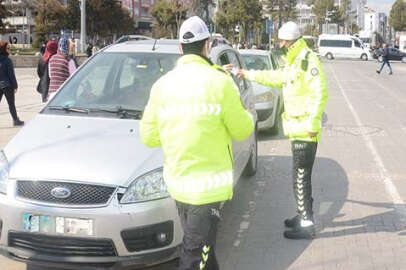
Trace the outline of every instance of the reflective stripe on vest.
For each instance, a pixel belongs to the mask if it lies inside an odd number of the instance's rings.
[[[232,171],[228,171],[222,173],[214,174],[203,177],[183,177],[172,179],[168,176],[164,176],[165,181],[169,189],[182,193],[198,193],[210,191],[219,188],[227,186],[232,185],[233,181],[233,175]]]
[[[202,103],[200,104],[192,104],[178,105],[180,104],[172,105],[168,105],[161,108],[160,107],[159,113],[159,117],[168,118],[172,118],[176,116],[194,115],[198,116],[203,115],[219,115],[221,112],[221,108],[220,104],[208,104]]]

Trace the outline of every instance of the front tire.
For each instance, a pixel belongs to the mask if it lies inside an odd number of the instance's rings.
[[[257,170],[258,148],[258,144],[257,137],[258,133],[257,131],[257,127],[255,127],[254,134],[255,138],[253,139],[255,140],[253,149],[251,150],[251,154],[247,164],[246,165],[245,169],[244,167],[243,175],[249,177],[253,176],[256,174]]]
[[[361,57],[362,60],[367,61],[368,61],[368,56],[366,54],[362,54]]]
[[[334,59],[333,55],[331,54],[333,53],[327,53],[326,56],[327,59],[330,60]]]

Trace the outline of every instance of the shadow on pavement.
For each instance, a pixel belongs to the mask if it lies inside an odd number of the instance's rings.
[[[284,239],[282,235],[284,230],[283,219],[296,215],[291,176],[291,165],[292,161],[290,156],[260,156],[259,161],[259,171],[255,177],[240,180],[232,201],[226,204],[222,211],[223,219],[220,224],[216,250],[222,270],[260,270],[269,269],[278,270],[287,269],[307,249],[311,242],[307,240],[295,241]],[[326,158],[317,158],[314,168],[312,182],[313,186],[314,208],[317,231],[320,232],[323,226],[329,226],[340,211],[347,197],[348,191],[348,183],[347,176],[343,168],[336,161]],[[319,234],[315,237],[324,237]]]
[[[405,209],[406,205],[400,205],[388,203],[380,203],[366,202],[351,200],[347,200],[346,202],[378,208],[389,209],[386,212],[374,215],[367,216],[362,218],[345,221],[340,221],[332,222],[325,227],[345,227],[347,226],[352,228],[345,229],[337,231],[320,233],[318,237],[323,237],[327,238],[336,237],[344,235],[349,235],[369,233],[386,232],[397,232],[401,235],[406,235],[406,230],[405,219],[406,217],[402,216],[402,209]]]

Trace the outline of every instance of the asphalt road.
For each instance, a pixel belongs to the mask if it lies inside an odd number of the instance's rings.
[[[222,270],[309,269],[406,269],[406,195],[406,91],[406,64],[393,63],[394,75],[388,75],[386,70],[380,75],[375,73],[378,63],[374,61],[367,62],[342,60],[324,62],[329,92],[329,99],[323,121],[323,132],[313,173],[314,208],[317,227],[317,238],[312,241],[288,241],[283,238],[283,219],[294,215],[294,203],[291,184],[291,155],[289,142],[282,136],[261,135],[259,145],[259,169],[256,177],[240,179],[232,201],[226,204],[222,211],[222,220],[219,227],[216,253]],[[39,97],[30,89],[35,83],[33,70],[17,70],[25,87],[20,97],[21,114],[26,121],[40,108]],[[0,106],[0,146],[4,145],[18,129],[12,128],[4,100]],[[0,258],[0,270],[25,270],[25,265]],[[149,270],[167,270],[176,269],[176,262],[151,268]]]

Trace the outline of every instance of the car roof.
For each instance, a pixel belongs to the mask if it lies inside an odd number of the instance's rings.
[[[145,40],[130,40],[125,42],[114,44],[106,48],[104,52],[149,52],[153,53],[154,52],[166,53],[175,54],[180,54],[179,47],[179,43],[177,40],[157,39],[149,39]]]
[[[179,47],[179,41],[174,39],[151,39],[149,40],[132,40],[120,43],[113,44],[105,48],[102,52],[121,52],[119,53],[128,52],[151,53],[156,53],[181,54]],[[211,50],[210,55],[213,56],[227,49],[235,51],[232,47],[226,44],[220,44]]]
[[[271,52],[266,50],[252,49],[243,49],[239,50],[239,52],[241,55],[260,55],[267,56],[272,53]]]

